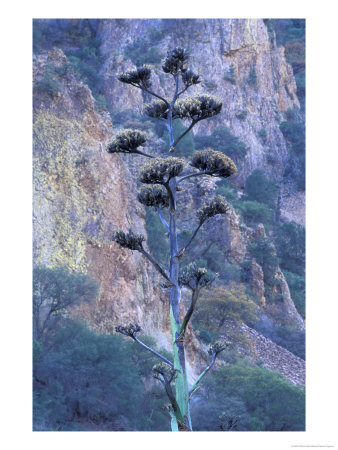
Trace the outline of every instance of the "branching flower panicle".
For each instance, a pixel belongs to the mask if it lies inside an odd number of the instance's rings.
[[[179,119],[190,118],[196,122],[219,114],[222,108],[222,102],[215,97],[210,95],[204,94],[177,100],[174,109],[173,114],[173,118],[181,118]]]
[[[201,80],[199,80],[199,75],[193,72],[192,70],[188,69],[186,72],[182,73],[182,80],[186,88],[187,88],[193,85],[201,83]]]
[[[152,369],[154,373],[154,378],[159,379],[162,381],[161,378],[169,383],[176,378],[177,374],[177,370],[169,366],[165,363],[159,363],[155,365],[154,365]]]
[[[141,327],[136,323],[130,323],[129,326],[117,326],[115,329],[115,331],[124,335],[132,338],[135,339],[135,334],[140,331],[141,331]]]
[[[198,284],[200,288],[209,285],[216,277],[210,273],[208,271],[206,268],[200,268],[194,263],[190,263],[187,267],[183,269],[179,277],[179,286],[186,286],[192,288]]]
[[[200,224],[204,223],[207,219],[219,214],[226,214],[229,210],[229,205],[225,198],[219,195],[216,195],[216,196],[202,206],[197,212],[197,216],[200,222]]]
[[[107,153],[138,153],[137,150],[138,147],[143,145],[147,140],[147,135],[143,132],[139,130],[127,129],[123,129],[116,134],[110,143],[107,148]]]
[[[237,168],[234,162],[228,157],[219,151],[215,151],[211,149],[205,149],[207,150],[197,151],[193,154],[190,164],[201,171],[207,172],[211,175],[226,178],[237,173]]]
[[[230,344],[229,342],[225,342],[217,341],[209,348],[208,352],[210,355],[214,355],[216,356],[230,346]]]
[[[141,168],[139,174],[139,179],[142,183],[149,184],[167,184],[171,178],[179,175],[182,171],[185,165],[185,161],[182,159],[174,157],[163,158],[155,158],[150,161]]]
[[[142,243],[145,239],[144,235],[140,235],[134,234],[130,229],[128,233],[126,233],[122,231],[118,231],[114,232],[112,239],[113,241],[117,243],[122,247],[127,248],[131,250],[136,250],[140,251],[143,248]]]
[[[118,80],[124,83],[134,85],[138,87],[142,87],[149,88],[151,87],[150,76],[151,78],[151,70],[150,66],[144,65],[141,67],[139,67],[133,70],[128,71],[124,73],[117,75]]]
[[[168,51],[162,68],[165,73],[170,73],[173,75],[177,75],[179,72],[184,73],[187,69],[186,65],[188,61],[189,57],[188,51],[184,48],[180,47],[176,47],[175,49]]]
[[[169,207],[169,197],[167,192],[165,188],[161,185],[156,184],[152,186],[142,186],[137,198],[139,202],[145,205],[145,206],[165,208]]]
[[[144,110],[144,114],[152,118],[159,119],[167,119],[167,115],[169,110],[168,106],[164,101],[160,100],[154,100],[150,103],[145,105]]]

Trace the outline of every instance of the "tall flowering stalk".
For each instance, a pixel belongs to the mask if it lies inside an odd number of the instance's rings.
[[[217,342],[210,348],[211,362],[197,379],[193,386],[189,387],[186,367],[185,344],[185,332],[198,300],[200,290],[211,284],[214,278],[209,275],[206,269],[199,268],[194,264],[188,265],[184,270],[180,270],[180,260],[204,223],[215,215],[227,213],[229,206],[224,197],[216,196],[203,205],[197,212],[198,225],[190,239],[181,249],[178,245],[177,230],[177,195],[180,185],[188,179],[200,176],[229,177],[238,171],[232,160],[220,152],[211,149],[195,152],[189,163],[183,159],[171,156],[157,157],[140,149],[147,141],[147,135],[137,130],[125,129],[117,133],[107,148],[108,153],[128,153],[142,156],[149,159],[139,172],[139,180],[143,185],[138,195],[138,200],[146,206],[155,208],[169,235],[170,256],[168,268],[163,268],[143,247],[144,237],[131,232],[116,231],[112,239],[121,246],[141,253],[148,259],[164,280],[162,287],[168,289],[173,350],[173,358],[172,362],[140,341],[137,334],[142,328],[137,324],[116,327],[116,331],[126,335],[159,358],[162,362],[153,368],[155,378],[162,383],[169,400],[167,410],[170,415],[172,431],[192,431],[189,403],[201,380],[213,365],[218,354],[226,347],[227,343]],[[182,95],[193,85],[200,83],[200,76],[188,68],[189,55],[186,49],[178,47],[168,52],[162,67],[163,71],[174,79],[174,93],[171,99],[165,98],[152,91],[151,82],[151,67],[145,66],[117,75],[120,81],[131,85],[155,97],[154,101],[145,106],[145,114],[164,123],[169,137],[169,154],[174,153],[177,145],[184,136],[199,122],[219,114],[223,104],[213,96],[202,94],[191,97]],[[184,317],[180,317],[179,305],[182,285],[191,290],[191,303]],[[185,119],[191,121],[186,130],[174,139],[173,121],[177,119]],[[169,208],[168,223],[163,213],[164,208]]]

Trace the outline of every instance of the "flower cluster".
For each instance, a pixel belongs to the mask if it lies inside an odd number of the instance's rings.
[[[122,334],[130,337],[134,339],[134,334],[140,331],[141,331],[141,327],[137,324],[130,323],[129,326],[117,326],[115,329],[115,331]]]
[[[152,369],[154,373],[154,377],[161,380],[161,376],[162,376],[164,380],[168,381],[169,383],[175,378],[177,374],[176,375],[177,370],[162,362],[158,364],[154,365]]]
[[[144,65],[141,67],[139,67],[133,70],[128,71],[124,73],[117,75],[118,80],[124,83],[125,83],[147,88],[151,87],[151,82],[149,81],[151,76],[151,68],[148,66]]]
[[[180,286],[187,286],[193,288],[192,284],[198,284],[202,287],[208,284],[213,281],[214,277],[209,273],[208,273],[207,269],[197,267],[196,263],[191,263],[183,270],[179,277],[178,281]]]
[[[138,201],[146,206],[159,207],[164,208],[169,207],[169,198],[168,194],[166,190],[163,186],[154,184],[156,185],[150,186],[142,186],[137,198],[138,198]]]
[[[210,355],[214,355],[213,354],[217,356],[218,354],[224,350],[225,350],[225,348],[230,346],[230,344],[229,342],[225,342],[217,341],[209,348],[208,352]]]
[[[189,118],[195,121],[202,120],[219,114],[222,108],[222,103],[215,97],[205,94],[203,95],[198,95],[194,97],[187,97],[183,99],[179,99],[176,103],[174,108],[173,115],[174,118]]]
[[[194,120],[196,122],[219,114],[222,108],[222,103],[215,97],[206,94],[192,97],[187,97],[182,99],[178,99],[173,107],[172,116],[173,119],[183,119],[185,118]],[[167,119],[169,109],[167,104],[161,100],[155,100],[145,106],[144,113],[150,117],[159,119],[160,118]],[[186,82],[192,82],[192,79],[196,80],[197,75],[192,74],[192,78],[187,78]],[[200,81],[196,81],[194,85]]]
[[[161,119],[159,118],[167,119],[167,115],[169,110],[168,106],[164,101],[160,100],[155,100],[150,103],[145,105],[144,110],[144,114],[152,118]],[[168,103],[169,105],[169,100]]]
[[[207,220],[207,219],[219,214],[225,214],[227,213],[229,209],[229,205],[225,198],[219,195],[218,195],[213,198],[207,203],[204,204],[197,212],[197,217],[198,217],[201,224]]]
[[[147,135],[139,130],[125,129],[118,132],[107,147],[107,153],[137,153],[137,147],[142,146],[147,140]]]
[[[207,150],[197,151],[193,154],[190,164],[194,167],[202,171],[205,171],[215,176],[221,177],[225,178],[237,173],[237,168],[233,161],[228,157],[219,151],[215,151],[211,149],[205,149]]]
[[[143,235],[140,235],[134,234],[130,229],[128,233],[126,233],[122,231],[118,231],[113,234],[112,240],[119,244],[122,247],[127,248],[131,250],[138,250],[138,251],[142,249],[142,243],[145,239]]]
[[[187,69],[186,63],[187,64],[189,58],[189,54],[185,48],[180,47],[176,47],[175,49],[168,51],[162,68],[165,73],[171,73],[172,75],[176,75],[180,72],[184,73]]]
[[[142,183],[149,184],[167,184],[170,179],[174,177],[179,175],[182,171],[185,165],[184,160],[174,157],[162,158],[158,157],[151,160],[140,169],[139,175],[139,179]]]
[[[202,81],[199,80],[199,75],[194,73],[192,70],[189,69],[183,73],[182,74],[182,80],[186,88],[187,88],[193,85],[198,84]]]

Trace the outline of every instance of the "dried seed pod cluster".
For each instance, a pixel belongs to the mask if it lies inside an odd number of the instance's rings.
[[[153,370],[155,378],[160,379],[160,375],[161,376],[166,380],[170,382],[176,377],[176,373],[177,371],[173,368],[162,362],[153,366],[152,370]]]
[[[169,110],[168,105],[164,101],[160,100],[155,100],[150,103],[145,105],[144,110],[144,114],[152,118],[161,119],[161,118],[166,119],[167,119],[167,115]],[[169,104],[169,99],[168,102]]]
[[[196,263],[190,263],[186,268],[182,270],[182,272],[179,277],[179,285],[184,286],[193,287],[192,284],[197,283],[202,287],[210,283],[214,278],[211,274],[208,273],[207,269],[197,267]]]
[[[152,159],[141,168],[139,174],[139,181],[146,184],[167,184],[169,180],[173,177],[178,176],[182,171],[185,165],[185,161],[179,158],[173,157],[163,158],[159,158],[161,157]]]
[[[237,168],[233,161],[228,157],[219,151],[215,151],[211,149],[205,149],[207,150],[197,151],[193,154],[190,164],[194,167],[202,171],[204,171],[216,176],[225,178],[237,173]]]
[[[196,122],[219,114],[222,108],[222,103],[216,97],[205,94],[203,95],[199,95],[192,97],[188,97],[177,100],[173,108],[172,115],[173,119],[190,119]],[[155,100],[145,106],[144,113],[150,117],[167,119],[169,109],[167,104],[161,100]],[[193,78],[195,79],[195,74]]]
[[[110,143],[107,148],[107,153],[138,153],[137,150],[138,147],[143,145],[147,140],[147,135],[143,132],[139,130],[127,129],[123,129],[116,134]]]
[[[119,244],[122,247],[127,248],[131,250],[141,250],[142,248],[142,243],[145,239],[144,235],[140,235],[134,234],[130,229],[128,233],[126,233],[122,231],[116,231],[113,235],[112,240]]]
[[[133,70],[128,71],[124,73],[117,75],[118,80],[124,83],[134,85],[139,87],[143,87],[147,88],[151,87],[150,76],[151,78],[151,70],[150,66],[144,65],[141,67],[139,67]]]
[[[188,61],[189,57],[189,53],[185,48],[181,47],[177,47],[174,49],[168,51],[165,59],[162,68],[165,73],[171,73],[172,75],[176,75],[181,72],[185,72],[187,69],[186,65]]]
[[[219,195],[217,195],[209,201],[202,206],[197,212],[197,216],[199,219],[200,223],[204,223],[207,219],[219,214],[225,214],[227,213],[229,209],[229,205],[225,198]]]
[[[130,323],[129,326],[117,326],[115,329],[115,331],[124,335],[134,338],[135,333],[141,331],[141,327],[137,324]]]
[[[174,118],[189,118],[195,121],[199,121],[219,114],[222,108],[222,102],[215,97],[207,94],[203,94],[192,97],[187,97],[183,99],[179,99],[175,104],[173,115]]]
[[[146,206],[165,208],[169,207],[169,197],[167,192],[165,188],[161,185],[156,185],[151,186],[142,186],[137,198],[138,198],[138,201]]]
[[[223,351],[226,347],[230,346],[230,343],[226,342],[217,341],[209,348],[208,353],[211,355],[215,354],[216,355]]]
[[[182,80],[186,88],[187,88],[193,85],[201,83],[201,82],[199,79],[199,75],[193,72],[193,71],[189,69],[183,73],[182,74]]]

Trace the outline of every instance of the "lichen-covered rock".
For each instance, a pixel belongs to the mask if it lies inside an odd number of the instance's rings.
[[[52,267],[62,265],[71,270],[87,272],[100,283],[99,297],[93,305],[81,305],[73,314],[86,318],[92,327],[101,332],[111,332],[118,323],[134,321],[142,324],[145,334],[157,335],[160,344],[170,349],[169,329],[167,305],[165,297],[157,286],[159,280],[149,263],[139,254],[120,247],[110,240],[115,229],[128,230],[131,223],[136,234],[145,234],[144,222],[145,214],[144,208],[136,199],[137,193],[135,181],[120,155],[110,155],[104,150],[112,134],[111,124],[95,110],[93,97],[88,87],[77,81],[72,71],[67,67],[66,77],[63,70],[53,71],[67,64],[67,59],[60,50],[56,49],[49,53],[43,53],[34,59],[35,88],[34,105],[34,203],[33,208],[34,250],[34,262]],[[47,70],[58,89],[51,92],[38,86]]]

